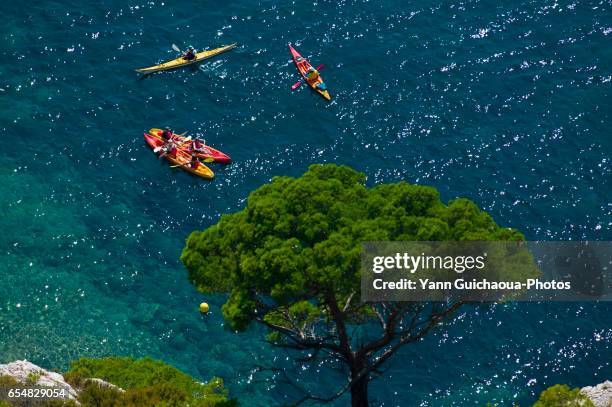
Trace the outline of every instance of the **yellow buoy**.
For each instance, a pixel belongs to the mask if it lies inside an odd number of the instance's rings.
[[[204,302],[200,304],[199,309],[201,313],[208,313],[209,309],[209,305],[205,302]]]

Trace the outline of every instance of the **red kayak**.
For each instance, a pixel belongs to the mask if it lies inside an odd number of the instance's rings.
[[[182,149],[176,149],[176,155],[167,154],[163,155],[166,160],[173,164],[181,167],[182,169],[195,175],[207,179],[212,179],[214,175],[213,171],[205,165],[199,162],[195,168],[191,164],[191,155]],[[147,143],[156,154],[161,154],[159,149],[165,144],[163,140],[148,133],[144,133],[144,138]]]
[[[304,79],[312,89],[313,89],[327,100],[331,100],[331,97],[323,80],[318,73],[315,78],[311,79],[308,78],[308,72],[309,68],[313,68],[311,64],[304,58],[289,44],[289,48],[293,58],[295,64],[298,70]]]
[[[228,164],[232,162],[231,157],[216,149],[210,146],[206,145],[202,145],[199,150],[193,150],[193,142],[185,142],[186,137],[173,133],[173,137],[179,144],[184,143],[185,147],[182,149],[190,154],[195,153],[198,158],[203,159],[212,159],[215,163]],[[162,130],[160,129],[153,128],[149,130],[149,134],[160,139],[161,141],[161,136]]]

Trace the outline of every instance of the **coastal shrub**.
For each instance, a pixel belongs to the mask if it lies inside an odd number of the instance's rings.
[[[82,358],[72,363],[69,370],[64,376],[68,382],[77,387],[81,388],[80,400],[84,406],[107,407],[123,406],[132,407],[178,407],[182,406],[199,407],[227,407],[237,405],[236,401],[227,399],[228,393],[224,386],[222,379],[214,378],[207,383],[200,383],[190,376],[173,367],[162,362],[147,358],[137,360],[129,357],[108,357],[99,359],[89,358]],[[124,394],[114,389],[103,387],[95,383],[87,382],[87,378],[98,378],[113,384],[125,390]]]
[[[543,391],[538,400],[532,407],[595,407],[591,400],[585,395],[581,393],[579,388],[571,389],[566,385],[557,384]]]
[[[80,388],[79,396],[79,400],[84,407],[119,407],[123,405],[123,393],[115,389],[101,386],[95,383],[89,383]]]
[[[0,376],[0,387],[9,387],[17,385],[18,383],[13,377],[5,375],[1,375],[3,376]]]
[[[35,373],[33,372],[28,374],[25,384],[29,386],[32,386],[36,384],[40,378],[41,376],[39,372]]]
[[[22,400],[10,401],[0,401],[0,407],[78,407],[75,401],[71,400],[47,400],[33,401],[30,399],[20,399]],[[82,405],[82,407],[95,407],[93,406],[86,406]]]

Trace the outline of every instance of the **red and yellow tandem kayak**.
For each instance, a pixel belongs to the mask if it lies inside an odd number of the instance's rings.
[[[235,43],[229,45],[206,51],[203,51],[196,53],[196,57],[192,60],[188,60],[183,57],[180,57],[160,64],[145,68],[136,69],[137,72],[147,74],[162,71],[174,69],[200,62],[235,48],[237,44]]]
[[[205,160],[210,159],[214,162],[224,164],[228,164],[232,161],[230,156],[210,146],[206,145],[199,150],[192,150],[192,143],[188,142],[188,138],[175,133],[173,133],[173,139],[180,144],[184,145],[183,149],[190,154],[195,154],[199,158]],[[160,139],[161,140],[162,129],[153,128],[149,130],[149,134]]]
[[[307,75],[308,70],[313,66],[304,58],[289,44],[289,48],[293,58],[295,64],[298,70],[304,79],[308,84],[313,89],[327,100],[331,100],[331,97],[320,75],[319,75],[313,80],[309,79]]]
[[[213,171],[205,165],[200,162],[196,168],[193,168],[190,164],[191,158],[190,154],[182,149],[180,148],[176,150],[176,155],[165,154],[164,157],[171,163],[175,165],[179,165],[182,169],[195,175],[207,179],[212,179],[214,175]],[[161,137],[154,136],[148,133],[144,133],[145,140],[154,152],[157,148],[161,148],[165,143]]]

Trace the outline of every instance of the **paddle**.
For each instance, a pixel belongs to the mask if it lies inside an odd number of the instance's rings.
[[[291,89],[294,90],[298,88],[303,82],[304,78],[299,79],[296,83],[292,85]],[[323,63],[316,68],[317,72],[318,70],[322,70],[325,66]]]
[[[192,140],[191,136],[189,136],[185,138],[185,139],[181,144],[181,146],[187,142]],[[160,147],[156,147],[153,151],[156,153],[160,151],[163,147],[164,146],[158,146]],[[182,133],[175,136],[183,137],[189,132],[187,131],[186,131]]]
[[[189,136],[182,142],[176,145],[176,148],[179,149],[183,147],[184,145],[192,140],[191,136]],[[159,146],[153,149],[154,153],[156,153],[162,150],[165,146],[166,145],[162,146]],[[163,157],[167,152],[164,153],[159,156],[159,157]]]
[[[174,44],[172,44],[172,48],[176,51],[180,53],[185,59],[186,57],[184,56],[188,53],[185,51],[183,51],[179,49],[179,47]],[[194,48],[193,50],[194,54],[197,52]],[[194,56],[193,60],[197,59]],[[192,48],[190,45],[190,49]]]
[[[148,133],[155,136],[160,136],[163,131],[162,129],[153,128],[151,129],[150,129]],[[180,134],[173,134],[173,136],[181,136],[181,137],[188,133],[190,131],[186,131]]]
[[[206,163],[213,163],[214,161],[214,159],[209,157],[203,160],[202,161]],[[170,168],[182,167],[187,165],[191,163],[184,163],[186,164],[171,165]]]
[[[178,149],[182,149],[184,147],[190,142],[192,141],[192,139],[190,135],[189,137],[185,138],[184,142],[178,143],[177,147]]]

